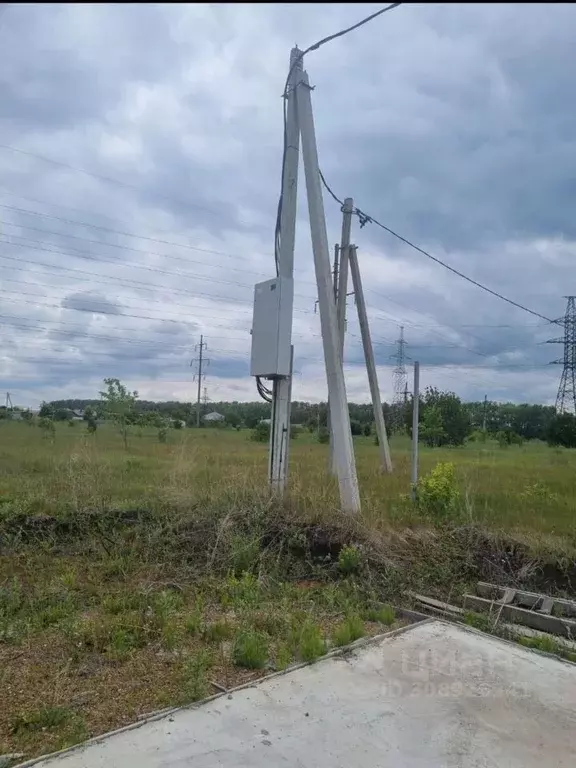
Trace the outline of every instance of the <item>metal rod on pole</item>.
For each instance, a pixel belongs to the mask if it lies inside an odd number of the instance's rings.
[[[302,75],[302,60],[300,50],[295,47],[290,54],[290,76],[287,89],[285,153],[283,163],[282,203],[280,225],[280,242],[278,262],[278,274],[282,277],[292,278],[293,274],[297,195],[300,136],[297,107],[296,89]],[[272,389],[272,404],[269,452],[269,481],[273,491],[282,494],[286,486],[288,475],[288,450],[290,430],[292,366],[290,377],[279,377],[274,379]]]
[[[296,89],[308,203],[311,234],[317,284],[320,315],[334,444],[334,451],[342,510],[354,514],[360,512],[360,502],[344,376],[340,351],[340,342],[331,274],[330,256],[319,172],[317,149],[308,75],[302,72],[301,83]]]
[[[418,480],[418,450],[419,428],[419,362],[414,362],[413,406],[412,435],[412,452],[411,475],[411,495],[413,500],[416,501],[416,492]]]
[[[391,473],[393,469],[379,389],[376,367],[367,314],[357,255],[356,246],[349,246],[349,263],[355,295],[357,309],[368,377],[373,406],[374,416],[380,451],[382,467],[386,472]]]

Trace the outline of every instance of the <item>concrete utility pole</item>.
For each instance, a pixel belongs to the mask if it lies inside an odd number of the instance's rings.
[[[370,333],[366,308],[357,255],[356,246],[349,246],[349,263],[353,284],[365,358],[373,406],[374,416],[380,451],[382,467],[388,474],[393,470],[379,388],[373,348]]]
[[[334,248],[333,274],[334,298],[337,307],[338,293],[339,271],[339,246],[337,243]],[[328,406],[327,417],[327,427],[329,435],[329,470],[332,474],[336,473],[335,469],[333,449],[333,442],[330,415],[330,409]],[[318,303],[316,301],[315,310]]]
[[[197,427],[200,427],[201,403],[201,393],[202,383],[205,377],[204,368],[210,361],[204,357],[204,352],[207,348],[206,341],[205,343],[202,334],[200,342],[194,349],[199,352],[199,356],[191,361],[191,365],[198,364],[198,369],[193,378],[193,381],[197,381],[197,396],[196,423]]]
[[[340,260],[336,286],[337,318],[340,343],[340,355],[342,366],[344,362],[344,350],[346,326],[347,294],[349,257],[352,216],[354,207],[353,198],[345,198],[342,210],[343,215],[341,233],[341,239],[339,251]],[[333,474],[337,473],[334,451],[334,441],[332,432],[330,428],[330,454],[331,470]]]
[[[296,92],[298,83],[302,75],[302,62],[300,50],[296,46],[290,53],[290,73],[286,96],[286,142],[282,173],[282,202],[280,226],[281,233],[277,268],[279,277],[293,279],[299,156],[300,134],[298,118]],[[290,432],[292,368],[289,376],[274,378],[272,388],[272,404],[269,452],[269,481],[274,492],[283,493],[286,486],[288,474],[288,460]],[[293,350],[291,354],[293,360]]]
[[[419,429],[419,362],[414,362],[413,406],[412,433],[411,482],[411,496],[414,502],[416,499],[416,492],[418,480],[418,451]]]
[[[487,410],[487,396],[486,394],[484,398],[483,411],[483,419],[482,428],[483,432],[486,432]]]
[[[334,451],[342,509],[350,513],[359,513],[360,502],[342,360],[340,339],[336,306],[334,299],[329,250],[319,171],[318,158],[308,75],[303,71],[296,93],[301,135],[311,234],[316,276],[331,418],[332,431],[334,439]],[[342,254],[339,273],[342,274]]]

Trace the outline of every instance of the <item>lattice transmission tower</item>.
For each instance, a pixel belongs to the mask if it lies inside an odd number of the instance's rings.
[[[407,398],[407,379],[406,362],[409,358],[406,354],[406,349],[407,343],[404,338],[404,327],[400,325],[400,335],[396,342],[397,346],[397,351],[391,357],[396,363],[393,373],[392,427],[396,432],[401,425],[402,417],[402,408]]]
[[[576,309],[575,296],[567,296],[567,306],[564,318],[557,322],[564,324],[564,338],[552,339],[547,343],[561,343],[564,347],[564,353],[562,358],[551,362],[555,364],[561,364],[563,367],[556,400],[556,408],[558,413],[571,413],[576,414]]]

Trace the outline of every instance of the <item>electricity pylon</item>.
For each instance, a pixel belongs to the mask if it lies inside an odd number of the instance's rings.
[[[207,348],[207,345],[201,334],[200,344],[196,345],[195,349],[199,354],[198,358],[193,359],[190,364],[192,366],[196,364],[198,367],[196,373],[194,374],[193,381],[197,381],[197,395],[196,418],[197,427],[200,427],[201,403],[201,393],[203,380],[205,379],[204,367],[209,364],[210,360],[204,357],[204,352]]]
[[[393,372],[393,391],[392,414],[393,429],[397,431],[401,421],[401,416],[403,405],[406,401],[407,397],[407,379],[406,362],[408,358],[406,354],[406,342],[404,338],[404,327],[400,325],[400,335],[396,342],[397,346],[397,352],[390,357],[397,362]]]
[[[563,338],[552,339],[547,343],[563,343],[564,351],[563,358],[551,362],[554,364],[561,364],[563,367],[556,400],[556,409],[558,413],[571,413],[576,415],[576,311],[575,296],[567,296],[567,306],[564,318],[556,322],[564,325],[564,334]]]

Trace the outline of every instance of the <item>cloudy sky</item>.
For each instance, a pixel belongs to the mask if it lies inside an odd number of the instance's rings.
[[[298,4],[68,5],[4,4],[0,10],[0,390],[10,390],[14,404],[37,406],[42,399],[95,396],[105,376],[117,376],[148,399],[193,399],[191,359],[203,333],[210,361],[206,383],[210,399],[258,399],[248,368],[253,284],[274,275],[273,240],[282,146],[282,93],[291,46],[304,47],[378,9],[374,4]],[[570,4],[512,5],[405,5],[305,57],[310,79],[321,168],[333,189],[398,232],[471,277],[552,319],[564,314],[565,294],[576,293],[575,259],[576,125],[572,72],[576,57],[576,7]],[[356,220],[352,234],[359,251],[383,398],[392,398],[392,356],[399,325],[404,325],[408,356],[421,361],[422,383],[452,389],[463,397],[554,403],[560,369],[546,364],[563,353],[560,347],[540,343],[563,332],[477,289],[370,224],[360,229]],[[295,359],[294,399],[324,400],[326,389],[304,182],[301,174],[297,235],[294,329]],[[349,400],[368,400],[355,305],[350,299],[345,369]],[[325,199],[330,244],[339,237],[340,207]]]

